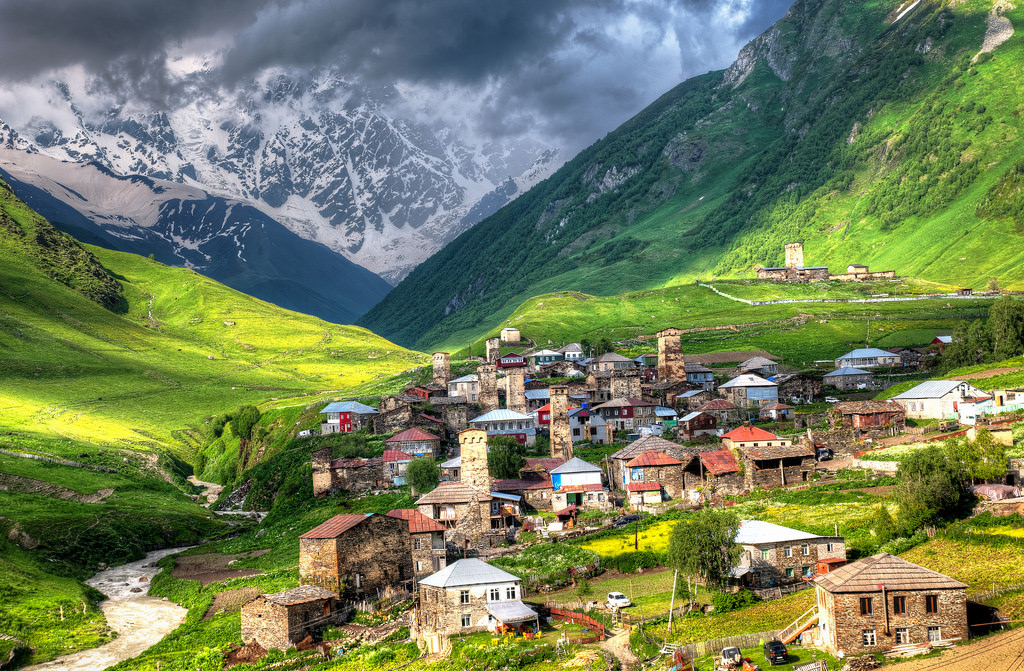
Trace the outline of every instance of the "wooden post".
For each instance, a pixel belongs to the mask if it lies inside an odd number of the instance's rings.
[[[673,584],[672,593],[670,601],[670,608],[668,626],[666,632],[665,640],[663,647],[667,646],[667,640],[670,634],[671,633],[674,607],[674,600],[678,573],[678,569],[676,569],[673,576]]]
[[[62,604],[59,604],[59,613],[60,621],[64,622],[64,617],[63,608]]]

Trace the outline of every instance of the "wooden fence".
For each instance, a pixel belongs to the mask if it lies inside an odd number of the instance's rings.
[[[772,630],[762,632],[739,635],[673,647],[679,650],[682,654],[687,655],[693,660],[706,655],[719,653],[723,648],[730,647],[748,648],[760,646],[762,641],[767,641],[777,637],[778,631]]]
[[[812,587],[813,583],[809,582],[803,582],[767,588],[759,588],[751,590],[764,600],[776,599],[786,595]]]
[[[605,625],[592,617],[585,614],[563,609],[556,607],[549,607],[550,617],[555,620],[574,623],[583,625],[591,629],[594,633],[590,635],[582,635],[578,637],[571,637],[579,643],[591,643],[604,640],[606,633]]]

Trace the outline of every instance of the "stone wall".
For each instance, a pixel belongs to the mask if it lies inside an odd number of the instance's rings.
[[[463,404],[447,404],[442,407],[442,417],[447,428],[450,433],[456,434],[468,427],[468,418],[467,405]]]
[[[407,521],[382,515],[372,515],[336,538],[322,539],[300,538],[300,556],[299,560],[300,582],[319,586],[338,593],[347,598],[376,599],[379,590],[411,580],[413,576],[410,535]]]
[[[411,534],[411,556],[414,575],[418,580],[446,567],[446,545],[443,532],[437,531]]]
[[[408,428],[413,416],[412,404],[394,397],[386,397],[382,399],[380,411],[374,418],[374,432],[378,434],[395,432]]]
[[[389,479],[385,473],[383,461],[379,458],[365,460],[362,466],[334,467],[330,469],[331,479],[331,491],[337,491],[362,492],[387,486]]]
[[[642,395],[642,386],[639,371],[630,371],[613,371],[609,381],[610,399],[629,398],[633,398],[640,399]]]
[[[823,379],[797,374],[778,376],[774,380],[778,385],[778,397],[780,401],[789,402],[795,399],[802,399],[809,402],[813,399],[822,397],[823,391]]]
[[[332,490],[332,480],[330,468],[330,463],[332,459],[332,447],[326,447],[313,452],[311,457],[312,465],[312,474],[313,490],[314,496],[319,497],[329,494]]]
[[[482,415],[499,408],[499,404],[496,375],[496,366],[492,364],[483,364],[478,367],[477,372],[479,379],[479,399]]]
[[[789,268],[758,268],[756,271],[756,275],[758,279],[780,282],[787,282],[792,281],[793,271]]]
[[[829,274],[828,279],[839,281],[860,281],[871,280],[892,279],[896,279],[896,273],[893,269],[889,271],[884,271],[860,273],[851,273]]]
[[[698,478],[694,478],[684,471],[684,464],[668,466],[644,466],[644,481],[656,481],[660,483],[666,495],[671,499],[680,499],[685,498],[685,492],[688,487],[688,479],[692,489],[700,484]]]
[[[446,352],[440,352],[432,354],[432,369],[433,377],[432,382],[446,387],[448,382],[451,378],[450,369],[450,354]]]
[[[824,378],[823,383],[828,386],[841,390],[851,390],[858,389],[861,384],[865,385],[865,388],[870,388],[873,380],[873,375],[869,373],[864,374],[851,374],[827,377]]]
[[[887,591],[884,604],[881,592],[833,594],[819,588],[819,603],[824,602],[822,625],[823,641],[832,653],[842,650],[847,656],[888,650],[897,644],[895,634],[897,628],[907,628],[910,644],[928,641],[928,626],[939,626],[941,639],[968,638],[965,589],[943,590]],[[925,613],[925,597],[929,594],[938,595],[938,613]],[[905,597],[907,614],[899,615],[893,613],[893,597]],[[863,644],[863,630],[875,630],[876,644],[868,647]],[[861,615],[861,597],[872,599],[872,615]],[[889,615],[889,627],[886,633],[886,609]]]
[[[573,446],[568,411],[568,387],[562,386],[554,386],[549,389],[550,412],[550,456],[554,458],[561,458],[567,461],[573,457]]]
[[[786,486],[808,481],[814,470],[815,460],[811,457],[801,459],[797,458],[784,459],[780,470],[778,460],[769,460],[757,461],[744,458],[744,465],[746,473],[745,485],[749,490],[755,487],[772,488]]]
[[[422,634],[440,634],[446,636],[462,632],[468,633],[485,630],[486,626],[479,623],[486,621],[488,616],[486,596],[475,595],[470,590],[470,599],[468,604],[460,603],[460,590],[448,590],[438,587],[419,585],[419,608],[417,614],[418,623]],[[471,616],[471,626],[462,627],[462,617],[465,613]]]

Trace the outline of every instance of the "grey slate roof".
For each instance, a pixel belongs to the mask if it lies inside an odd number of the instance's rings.
[[[511,582],[520,582],[519,578],[505,571],[476,558],[468,558],[459,560],[418,582],[423,585],[446,588],[451,587]]]
[[[444,462],[440,466],[440,468],[461,468],[461,456],[457,456]]]
[[[525,391],[525,395],[526,399],[531,400],[540,400],[549,399],[550,395],[549,389],[546,388],[542,389],[531,389]]]
[[[861,348],[852,351],[836,359],[857,358],[890,357],[894,355],[884,350],[877,348]]]
[[[914,590],[933,590],[966,589],[967,585],[935,571],[920,566],[883,552],[839,568],[816,579],[815,583],[831,593],[850,593],[881,592],[883,584],[887,590],[909,591]]]
[[[458,383],[462,383],[479,382],[479,376],[476,374],[468,374],[455,379],[449,381],[448,384]]]

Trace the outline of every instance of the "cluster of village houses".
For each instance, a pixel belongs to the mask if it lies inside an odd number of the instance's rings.
[[[535,630],[538,613],[524,602],[520,579],[475,557],[516,541],[532,511],[553,512],[558,528],[572,527],[581,511],[626,508],[656,510],[666,501],[697,502],[712,497],[805,482],[813,475],[819,458],[863,440],[902,433],[906,418],[957,418],[970,424],[987,415],[1024,408],[1024,390],[1003,390],[987,395],[964,381],[927,381],[889,401],[837,402],[827,414],[828,430],[808,431],[796,442],[750,424],[750,419],[795,420],[792,404],[819,398],[827,384],[844,390],[871,383],[874,369],[916,365],[923,353],[913,350],[858,349],[835,360],[835,371],[822,377],[781,371],[775,358],[764,352],[683,356],[678,328],[657,333],[658,353],[631,359],[611,352],[589,359],[577,343],[555,350],[500,355],[500,345],[520,342],[519,330],[508,328],[487,342],[487,353],[474,374],[451,379],[448,353],[433,355],[433,382],[383,399],[378,409],[353,401],[331,403],[322,410],[322,433],[354,432],[368,427],[378,433],[395,432],[381,458],[333,460],[329,446],[312,453],[313,493],[374,491],[404,482],[405,467],[414,457],[439,457],[444,441],[458,446],[457,454],[441,464],[441,484],[417,498],[415,508],[394,510],[384,515],[338,515],[304,534],[300,540],[300,588],[259,597],[242,608],[242,634],[266,647],[285,647],[337,619],[346,606],[403,589],[415,595],[413,631],[434,650],[445,635],[484,630]],[[732,576],[738,586],[757,588],[816,580],[817,606],[791,632],[834,652],[876,652],[899,644],[967,637],[965,584],[883,553],[848,565],[843,538],[813,535],[764,522],[743,521],[737,540],[743,551]],[[526,460],[516,479],[494,479],[487,466],[488,438],[505,435],[531,445],[539,433],[548,435],[549,455]],[[573,456],[578,443],[611,443],[616,430],[629,433],[629,443],[596,465]],[[738,362],[729,381],[719,384],[708,364]],[[679,443],[658,435],[664,427],[674,427]],[[548,385],[544,378],[564,378],[562,384]]]

